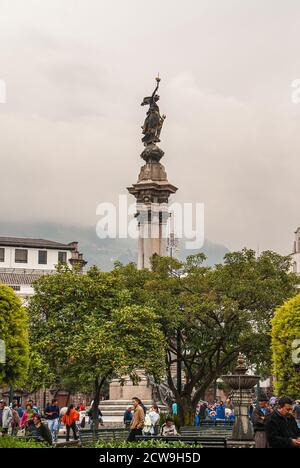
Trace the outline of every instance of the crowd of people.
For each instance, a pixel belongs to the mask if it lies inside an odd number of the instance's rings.
[[[4,400],[0,400],[0,431],[3,436],[9,435],[16,436],[29,436],[52,445],[57,441],[59,430],[64,427],[66,435],[66,441],[70,440],[71,431],[74,440],[78,440],[78,432],[87,426],[92,429],[95,422],[95,415],[99,425],[103,425],[103,417],[99,407],[97,414],[92,414],[92,402],[88,410],[83,404],[76,406],[72,403],[67,407],[60,408],[57,400],[53,399],[42,411],[36,406],[32,400],[28,400],[23,408],[15,399],[9,406]],[[249,408],[249,417],[252,421],[255,435],[255,448],[300,448],[300,401],[294,401],[288,397],[277,399],[273,397],[269,398],[264,395],[260,395]],[[148,410],[139,398],[135,397],[132,401],[132,405],[126,409],[123,420],[125,426],[129,431],[128,441],[135,441],[137,436],[152,436],[175,437],[180,435],[174,421],[177,416],[178,409],[175,401],[172,406],[172,414],[166,417],[160,414],[159,407],[155,404]],[[225,404],[221,401],[210,405],[206,402],[200,402],[197,407],[194,422],[195,426],[200,426],[205,421],[219,421],[233,424],[235,419],[234,408],[229,399]]]
[[[48,403],[42,412],[34,403],[33,400],[28,400],[23,408],[16,399],[9,405],[3,400],[0,401],[0,431],[3,436],[9,435],[21,437],[31,437],[39,441],[47,443],[51,445],[57,441],[59,431],[64,425],[66,434],[66,441],[70,441],[70,432],[72,431],[74,440],[78,440],[78,434],[79,428],[85,426],[86,409],[84,405],[78,405],[76,408],[72,403],[67,407],[59,408],[57,399],[53,399],[51,403]]]
[[[235,418],[233,405],[231,401],[227,401],[225,404],[222,400],[221,402],[215,401],[212,405],[207,402],[200,402],[197,406],[195,417],[195,426],[199,426],[204,421],[227,421],[234,422]]]
[[[287,397],[277,399],[274,397],[268,398],[262,394],[258,399],[255,399],[249,409],[249,417],[252,421],[255,435],[255,448],[300,448],[300,401],[294,401]],[[133,407],[128,407],[124,415],[124,425],[130,429],[128,441],[134,441],[137,436],[154,435],[160,435],[164,437],[173,437],[179,435],[172,417],[168,417],[163,425],[160,425],[160,417],[157,405],[153,405],[148,412],[139,398],[133,398],[132,403]],[[235,419],[234,409],[230,399],[225,404],[221,401],[211,405],[206,402],[201,402],[197,407],[194,424],[198,426],[205,421],[218,421],[226,423],[234,423]],[[172,406],[173,417],[177,415],[178,409],[175,401]]]
[[[129,443],[135,441],[137,436],[155,436],[160,435],[163,437],[175,437],[179,435],[172,417],[167,417],[164,423],[162,425],[158,406],[155,404],[147,411],[146,407],[139,398],[135,397],[132,400],[132,407],[128,407],[124,414],[124,424],[130,430],[128,438]]]
[[[261,394],[253,408],[251,416],[254,428],[255,436],[255,444],[256,448],[300,448],[300,401],[294,401],[288,397],[284,397],[277,400],[274,396],[270,399]]]

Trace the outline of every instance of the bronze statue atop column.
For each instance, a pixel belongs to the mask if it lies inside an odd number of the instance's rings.
[[[158,76],[156,79],[157,84],[155,89],[151,96],[143,98],[142,106],[148,105],[149,109],[147,112],[147,116],[144,123],[142,127],[144,137],[142,139],[143,144],[146,148],[142,154],[142,158],[148,161],[151,159],[159,161],[164,154],[163,152],[156,144],[160,142],[160,137],[164,121],[166,117],[165,115],[161,115],[159,107],[157,103],[160,98],[157,93],[160,84],[161,78]]]

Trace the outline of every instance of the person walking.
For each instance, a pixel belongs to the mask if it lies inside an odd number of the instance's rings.
[[[17,403],[16,405],[16,409],[18,413],[20,419],[21,419],[24,413],[24,411],[21,405]]]
[[[12,436],[16,436],[18,432],[20,424],[20,418],[18,412],[18,404],[14,404],[12,407],[12,420],[11,424],[12,432]]]
[[[73,404],[70,404],[67,411],[65,414],[62,418],[62,422],[66,427],[66,433],[67,431],[66,438],[67,443],[70,439],[70,431],[72,428],[74,440],[78,440],[78,438],[76,430],[76,421],[78,421],[80,416],[76,409],[75,409]]]
[[[292,434],[291,429],[291,425],[288,419],[289,415],[291,415],[293,410],[293,400],[288,397],[284,397],[278,400],[278,407],[268,418],[266,422],[266,432],[268,444],[269,448],[300,448],[300,429],[298,434]]]
[[[262,394],[258,399],[258,403],[255,407],[252,414],[252,420],[254,428],[255,436],[255,448],[260,449],[267,448],[266,424],[267,419],[271,412],[268,405],[268,398]]]
[[[132,421],[130,425],[130,432],[128,438],[128,442],[133,442],[138,435],[142,435],[142,432],[144,427],[145,419],[145,415],[143,407],[140,404],[140,400],[136,397],[135,396],[132,400],[132,404],[134,408],[134,412]]]
[[[178,407],[176,401],[174,401],[172,405],[172,412],[173,416],[176,416],[178,413]]]
[[[13,416],[12,409],[8,406],[6,404],[3,399],[0,402],[0,432],[1,430],[3,436],[7,435],[12,422]]]
[[[57,440],[58,433],[59,429],[59,420],[60,410],[58,405],[58,401],[54,398],[51,403],[46,406],[45,411],[44,413],[47,420],[49,429],[52,437],[53,442],[56,442]]]
[[[129,429],[133,418],[132,411],[132,407],[128,407],[124,414],[123,419],[124,424],[127,430],[128,429]]]

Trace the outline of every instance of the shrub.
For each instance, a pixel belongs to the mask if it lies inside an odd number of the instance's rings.
[[[4,436],[6,437],[0,437],[0,448],[51,448],[50,446],[46,444],[40,443],[34,440],[28,440],[24,438],[20,438],[14,437]]]
[[[148,440],[150,441],[128,442],[115,442],[99,441],[96,445],[92,446],[95,448],[118,449],[132,448],[136,449],[140,448],[145,449],[150,449],[155,448],[153,449],[168,448],[190,448],[191,446],[184,443],[179,441],[170,443],[159,440]],[[201,445],[196,445],[195,443],[192,447],[195,448],[201,448]]]
[[[295,399],[299,398],[300,388],[300,372],[297,371],[296,364],[292,359],[293,351],[293,343],[300,338],[300,295],[298,295],[287,302],[282,306],[278,308],[272,321],[272,341],[273,367],[275,379],[275,388],[277,396],[289,396]]]

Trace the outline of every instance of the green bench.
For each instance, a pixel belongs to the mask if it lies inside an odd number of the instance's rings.
[[[79,437],[81,445],[85,446],[92,445],[100,441],[105,441],[109,442],[116,441],[126,441],[128,437],[129,431],[125,429],[111,429],[105,430],[103,429],[95,431],[89,430],[83,430],[79,432]]]
[[[232,431],[232,427],[230,426],[226,427],[219,426],[215,427],[185,427],[181,428],[180,432],[182,436],[186,436],[193,437],[191,436],[212,437],[222,437],[228,439],[231,437]]]
[[[216,436],[207,437],[195,434],[189,436],[183,435],[176,437],[147,436],[137,436],[135,440],[140,441],[146,441],[155,440],[162,441],[168,443],[177,442],[179,441],[185,444],[190,445],[200,445],[204,449],[208,448],[219,449],[227,449],[227,442],[226,438],[222,437],[214,437]]]

